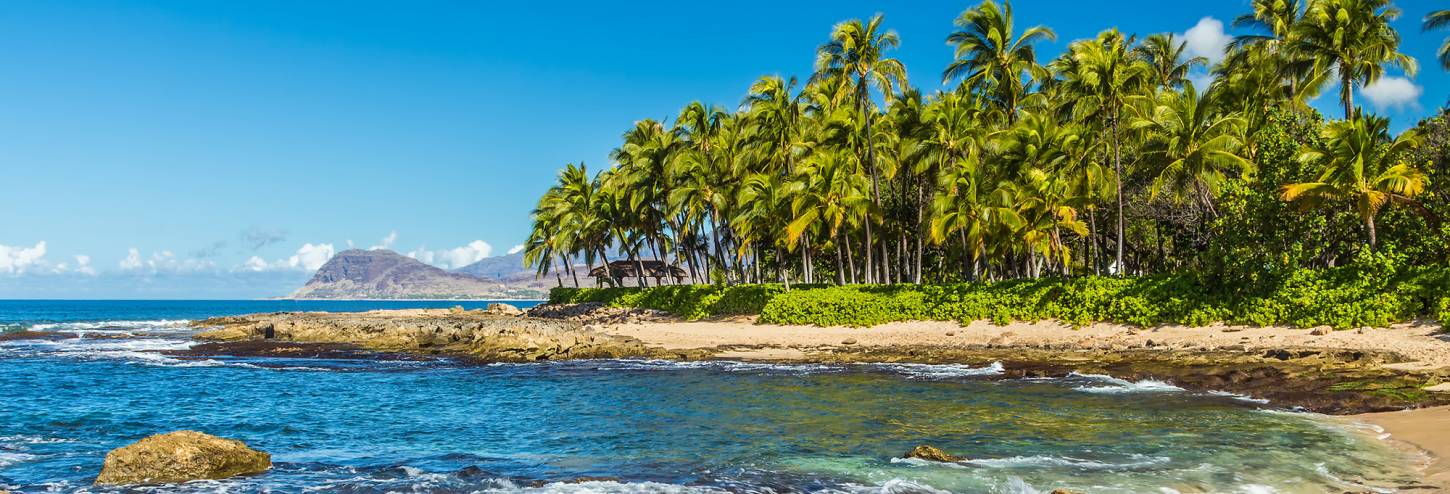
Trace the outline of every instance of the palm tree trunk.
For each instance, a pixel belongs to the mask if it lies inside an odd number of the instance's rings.
[[[848,263],[850,284],[856,284],[857,282],[856,268],[854,262],[854,257],[851,250],[849,237],[843,243]]]
[[[605,276],[610,279],[611,286],[618,287],[622,282],[616,277],[614,272],[607,257],[605,246],[600,246],[599,251],[603,264]]]
[[[974,257],[969,246],[965,228],[958,230],[964,257],[964,270],[968,275],[970,280],[975,281],[976,277],[976,267],[974,261]]]
[[[715,254],[715,261],[723,276],[728,276],[728,270],[725,265],[724,254],[721,247],[719,232],[719,226],[715,211],[711,208],[710,214],[711,228],[711,233]],[[709,282],[713,284],[713,279],[708,279],[714,275],[707,270],[706,276]]]
[[[922,282],[922,265],[924,253],[924,237],[926,236],[924,218],[924,185],[918,182],[917,187],[917,229],[916,248],[915,267],[913,275],[913,282],[919,286]]]
[[[1348,72],[1344,70],[1341,64],[1341,98],[1344,108],[1344,118],[1347,120],[1351,118],[1353,114],[1353,101],[1352,78]]]
[[[1366,224],[1369,237],[1369,246],[1371,251],[1375,251],[1377,244],[1377,231],[1375,221],[1373,216],[1366,218]]]
[[[577,275],[577,272],[574,268],[572,260],[569,256],[561,256],[567,271],[570,275],[573,280],[574,286],[576,288],[580,288],[579,279]]]
[[[838,230],[836,237],[838,243],[835,249],[836,253],[837,269],[837,285],[844,285],[846,280],[845,275],[845,268],[843,254],[844,237]]]
[[[1124,203],[1122,185],[1122,177],[1123,171],[1121,161],[1120,145],[1117,110],[1115,110],[1111,118],[1114,147],[1114,155],[1117,204],[1117,221],[1116,274],[1122,275],[1125,267],[1123,263],[1124,248],[1125,242],[1124,236],[1125,230]]]

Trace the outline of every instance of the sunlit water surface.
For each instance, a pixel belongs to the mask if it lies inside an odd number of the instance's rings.
[[[1159,382],[1130,383],[1095,375],[1046,380],[1001,380],[998,367],[904,365],[788,366],[723,362],[596,361],[479,366],[441,360],[403,362],[311,359],[220,358],[182,359],[157,352],[190,346],[184,321],[215,315],[281,310],[341,310],[456,305],[450,302],[28,302],[0,301],[0,319],[10,330],[83,331],[84,339],[0,342],[0,489],[16,492],[108,491],[90,486],[107,451],[154,433],[190,429],[239,439],[273,455],[274,469],[262,476],[137,489],[168,492],[929,492],[1046,492],[1059,487],[1085,492],[1330,492],[1382,490],[1414,478],[1405,456],[1371,435],[1312,415],[1285,412],[1235,397],[1186,392]],[[932,444],[971,460],[951,465],[896,458],[918,443]]]

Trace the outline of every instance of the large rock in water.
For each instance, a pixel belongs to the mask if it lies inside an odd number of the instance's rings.
[[[938,448],[928,445],[918,445],[906,454],[904,458],[915,458],[932,461],[949,463],[963,461],[964,458],[952,455]]]
[[[107,454],[102,470],[95,483],[99,485],[178,483],[203,479],[221,479],[242,475],[262,473],[271,468],[270,455],[250,448],[240,441],[221,438],[194,431],[179,431],[150,436],[130,445],[116,449]]]

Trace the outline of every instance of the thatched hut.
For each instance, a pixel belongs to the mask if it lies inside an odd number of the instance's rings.
[[[681,268],[659,260],[644,260],[636,261],[621,260],[608,263],[608,274],[605,270],[606,266],[595,267],[589,271],[589,276],[595,278],[597,286],[626,278],[641,278],[641,268],[643,277],[654,279],[656,284],[660,284],[664,278],[672,278],[676,284],[682,283],[687,275],[686,271]]]

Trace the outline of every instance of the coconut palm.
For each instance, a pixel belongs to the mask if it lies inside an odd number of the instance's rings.
[[[1134,56],[1130,47],[1133,41],[1114,28],[1100,33],[1096,39],[1079,41],[1070,45],[1068,53],[1054,62],[1056,70],[1066,78],[1063,91],[1074,97],[1074,103],[1063,106],[1081,120],[1098,119],[1110,129],[1117,196],[1117,233],[1115,270],[1122,273],[1125,228],[1124,203],[1122,182],[1124,173],[1121,156],[1122,138],[1120,128],[1124,109],[1131,99],[1145,91],[1151,80],[1152,69],[1141,58]]]
[[[1015,120],[1018,107],[1030,89],[1030,79],[1024,78],[1024,74],[1042,71],[1036,60],[1034,43],[1045,40],[1056,41],[1055,33],[1047,27],[1035,26],[1027,29],[1019,35],[1014,35],[1014,21],[1011,3],[1007,2],[1000,6],[992,0],[985,0],[976,7],[965,11],[954,21],[959,30],[948,36],[947,43],[954,46],[954,59],[943,72],[943,81],[962,80],[962,84],[978,94],[986,95],[1010,122]]]
[[[1188,73],[1193,67],[1208,66],[1208,58],[1200,56],[1191,57],[1185,56],[1187,42],[1178,40],[1172,32],[1149,35],[1136,49],[1139,56],[1145,60],[1151,69],[1153,83],[1160,88],[1178,88],[1188,81]]]
[[[1450,26],[1450,9],[1433,11],[1425,17],[1424,22],[1423,29],[1427,31],[1432,30],[1442,29]],[[1448,37],[1440,46],[1437,53],[1438,58],[1443,69],[1450,70],[1450,37]]]
[[[1294,25],[1288,38],[1290,48],[1303,58],[1303,64],[1312,64],[1312,72],[1325,73],[1336,71],[1340,85],[1340,98],[1346,119],[1351,118],[1353,111],[1353,89],[1356,82],[1362,87],[1378,80],[1384,75],[1386,65],[1394,65],[1410,75],[1416,73],[1417,65],[1414,59],[1398,51],[1401,36],[1389,23],[1400,16],[1400,10],[1391,6],[1388,0],[1311,0],[1302,20]]]
[[[801,96],[793,93],[796,82],[794,77],[787,80],[778,76],[766,76],[752,84],[742,106],[750,117],[747,133],[749,142],[763,149],[767,164],[777,173],[793,174],[793,162],[797,149],[801,144]]]
[[[1061,233],[1065,229],[1083,236],[1087,234],[1087,225],[1077,218],[1077,210],[1074,206],[1078,199],[1072,195],[1071,187],[1064,179],[1036,167],[1023,170],[1017,180],[1004,182],[992,193],[1003,207],[999,210],[1003,223],[1021,243],[1025,256],[1027,276],[1034,278],[1040,276],[1041,270],[1037,256],[1059,268],[1059,272],[1065,276],[1070,273],[1071,258],[1070,251]]]
[[[1318,181],[1285,185],[1281,192],[1281,199],[1313,207],[1328,202],[1347,202],[1352,203],[1366,229],[1370,249],[1376,248],[1377,240],[1375,217],[1384,206],[1391,204],[1407,205],[1423,213],[1427,212],[1414,198],[1424,190],[1426,179],[1423,173],[1403,159],[1405,151],[1415,145],[1418,139],[1412,130],[1392,139],[1388,130],[1389,122],[1386,118],[1356,114],[1353,118],[1328,124],[1321,132],[1322,143],[1305,146],[1298,158],[1302,162],[1323,167]]]
[[[880,185],[872,142],[871,101],[871,88],[875,88],[884,94],[891,94],[897,86],[907,84],[906,66],[897,59],[888,57],[885,53],[899,46],[900,39],[896,32],[882,28],[883,15],[877,14],[865,22],[855,19],[837,24],[833,29],[829,41],[818,47],[813,80],[832,79],[853,80],[853,92],[858,114],[864,123],[864,152],[861,158],[871,178],[871,199],[874,206],[880,207]],[[871,221],[865,223],[866,243],[866,268],[868,281],[874,278],[872,251]],[[885,243],[882,247],[882,268],[886,266]],[[882,281],[890,277],[883,274]]]
[[[1156,169],[1150,191],[1150,198],[1155,198],[1166,191],[1178,203],[1193,199],[1212,216],[1217,216],[1214,200],[1221,185],[1231,176],[1245,176],[1253,170],[1254,165],[1242,156],[1244,121],[1236,115],[1223,112],[1223,103],[1212,90],[1199,95],[1192,82],[1186,82],[1181,92],[1167,91],[1160,93],[1150,107],[1150,113],[1139,116],[1131,123],[1131,128],[1146,132],[1147,138],[1140,151],[1140,157]]]

